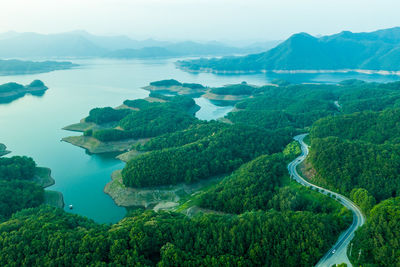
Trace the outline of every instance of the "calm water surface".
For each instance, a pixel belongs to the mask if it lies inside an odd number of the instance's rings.
[[[73,204],[75,208],[71,212],[81,214],[101,223],[111,223],[119,221],[126,213],[125,209],[115,205],[111,198],[102,192],[105,184],[109,182],[112,171],[123,168],[124,164],[110,155],[90,155],[82,149],[60,141],[62,137],[81,134],[60,130],[64,126],[77,122],[82,118],[86,116],[91,108],[103,106],[118,106],[126,99],[133,99],[146,97],[148,92],[140,88],[152,81],[172,78],[185,82],[193,82],[211,86],[220,86],[226,84],[246,81],[251,84],[262,85],[276,78],[282,78],[295,82],[335,82],[351,78],[357,78],[366,80],[384,82],[400,79],[396,76],[362,75],[358,74],[288,75],[276,75],[270,76],[263,74],[241,75],[216,75],[207,73],[197,74],[186,73],[175,68],[172,60],[129,60],[123,61],[94,59],[96,60],[75,60],[81,67],[71,70],[58,71],[42,74],[14,76],[0,76],[0,84],[8,82],[16,82],[26,84],[37,78],[41,80],[50,88],[41,98],[28,95],[9,104],[0,104],[0,142],[6,144],[9,150],[13,151],[12,155],[27,155],[33,157],[39,166],[45,166],[52,169],[52,175],[57,183],[49,189],[62,191],[66,205]],[[233,107],[217,107],[207,100],[199,97],[196,102],[202,109],[196,114],[198,118],[209,120],[224,116]]]

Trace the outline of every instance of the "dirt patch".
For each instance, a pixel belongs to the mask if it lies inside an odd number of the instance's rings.
[[[310,162],[306,159],[306,160],[302,162],[299,166],[299,169],[303,177],[310,181],[315,181],[315,178],[317,174],[316,170],[314,168]]]
[[[95,138],[88,136],[69,136],[71,137],[66,137],[61,140],[69,143],[83,148],[94,154],[108,153],[117,152],[122,152],[127,151],[134,145],[144,141],[141,139],[128,139],[120,141],[106,142],[102,142]]]
[[[112,198],[118,206],[129,207],[141,207],[158,209],[169,209],[177,206],[182,197],[185,197],[194,193],[205,187],[222,179],[222,177],[217,177],[204,180],[191,184],[183,184],[145,188],[136,188],[126,187],[123,183],[121,172],[121,170],[117,170],[112,173],[112,181],[107,184],[104,189],[104,192],[111,196]]]

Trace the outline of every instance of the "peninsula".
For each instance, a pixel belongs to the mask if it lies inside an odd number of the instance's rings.
[[[159,94],[151,94],[147,99],[127,100],[120,106],[116,108],[109,107],[99,108],[95,108],[90,111],[88,117],[82,119],[80,123],[75,124],[64,127],[63,129],[73,131],[83,132],[83,136],[76,136],[66,137],[61,140],[86,149],[91,153],[127,152],[135,145],[142,143],[152,137],[185,128],[198,120],[193,116],[199,109],[192,98],[184,96],[174,96],[172,97]]]

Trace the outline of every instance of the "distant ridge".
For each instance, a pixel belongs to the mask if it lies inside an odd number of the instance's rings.
[[[246,47],[234,47],[213,41],[204,43],[187,41],[183,42],[173,42],[159,41],[151,39],[143,40],[134,40],[126,36],[99,36],[91,34],[85,31],[74,31],[70,32],[53,34],[24,33],[10,32],[0,34],[0,58],[6,59],[17,58],[79,58],[96,57],[119,58],[147,58],[193,56],[218,56],[253,53],[263,51],[274,46],[274,42],[254,44]]]
[[[266,52],[239,57],[225,57],[218,59],[203,59],[183,61],[178,61],[177,65],[181,68],[189,71],[202,72],[260,72],[264,71],[289,72],[326,72],[338,70],[340,71],[377,72],[381,71],[384,74],[400,74],[400,27],[381,30],[368,33],[353,33],[349,31],[344,31],[340,33],[328,36],[317,38],[306,33],[301,33],[295,34],[279,45]]]

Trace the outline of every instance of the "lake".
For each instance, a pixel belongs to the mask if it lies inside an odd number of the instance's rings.
[[[140,88],[153,81],[172,78],[183,82],[198,83],[209,86],[218,86],[245,81],[251,84],[261,85],[267,83],[276,78],[281,78],[294,82],[323,82],[330,83],[353,78],[369,81],[386,82],[400,80],[398,76],[367,75],[354,73],[344,74],[281,74],[219,75],[208,73],[195,74],[184,72],[175,68],[174,63],[175,59],[161,60],[115,60],[92,59],[88,60],[72,60],[82,66],[75,69],[58,71],[41,74],[10,76],[0,76],[0,84],[8,82],[15,82],[27,84],[36,79],[42,80],[50,89],[41,97],[28,95],[8,104],[0,104],[0,143],[5,143],[13,155],[25,155],[33,157],[39,166],[43,166],[51,168],[56,184],[48,189],[59,191],[63,193],[66,206],[73,204],[75,209],[66,211],[83,215],[101,223],[114,223],[123,218],[126,212],[125,208],[117,207],[109,196],[103,193],[103,188],[110,180],[110,175],[114,170],[123,168],[125,164],[109,155],[90,155],[82,149],[60,141],[62,137],[81,134],[62,130],[64,126],[77,122],[88,115],[89,110],[95,107],[110,106],[114,107],[120,105],[124,100],[142,98],[147,96],[148,92]],[[196,115],[199,119],[215,119],[225,115],[233,107],[217,107],[207,100],[199,97],[196,102],[201,108]]]

